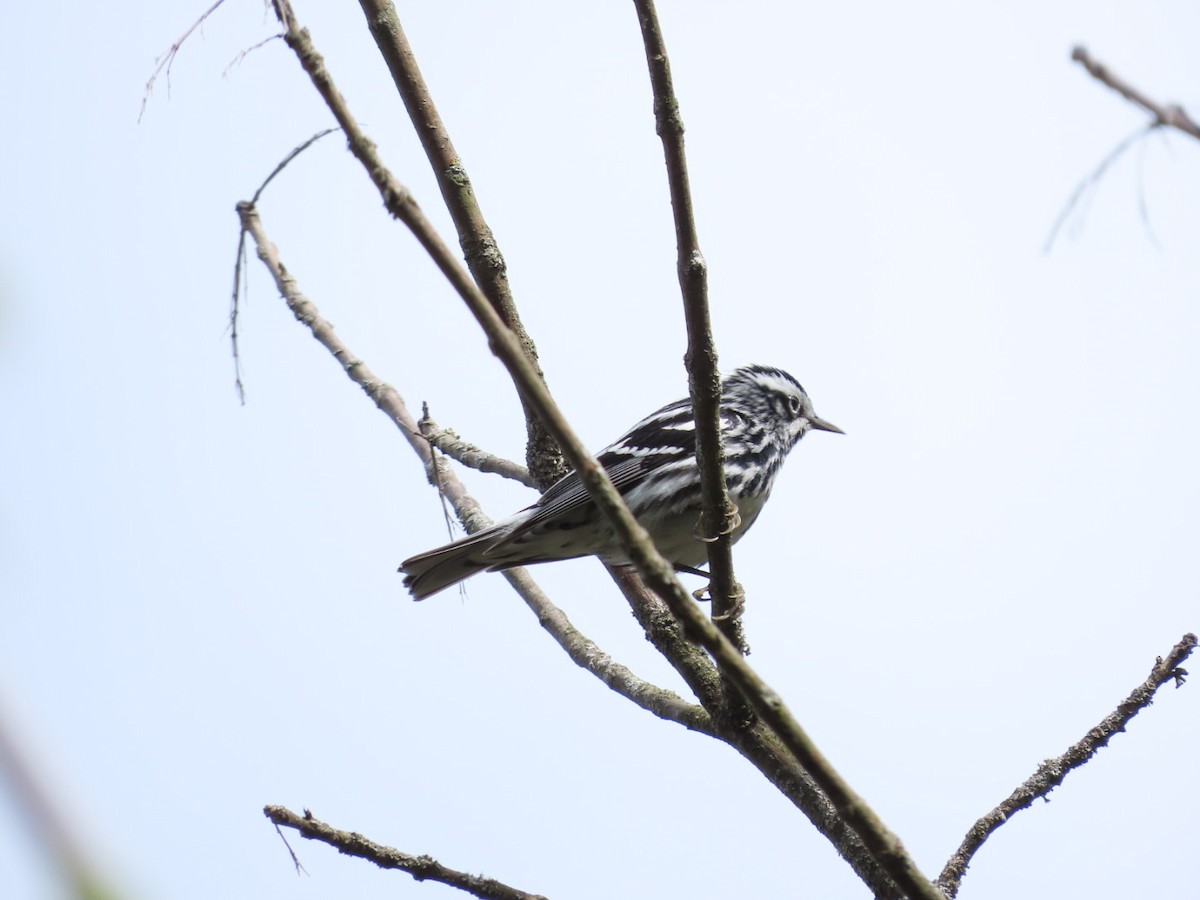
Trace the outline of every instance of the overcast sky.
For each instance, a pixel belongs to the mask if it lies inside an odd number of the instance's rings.
[[[248,403],[239,405],[226,330],[238,227],[234,210],[288,151],[332,120],[281,40],[234,58],[278,30],[258,0],[229,0],[186,44],[137,120],[146,81],[160,55],[208,4],[198,3],[8,4],[0,16],[0,210],[0,467],[0,713],[113,885],[136,898],[433,898],[459,895],[292,838],[308,874],[299,876],[260,807],[279,802],[390,845],[555,898],[867,898],[866,889],[806,820],[732,750],[639,711],[570,663],[498,575],[416,605],[402,591],[397,562],[448,538],[439,503],[401,437],[290,315],[253,258],[239,330]],[[1116,162],[1046,253],[1047,234],[1071,192],[1145,117],[1068,60],[1078,42],[1151,96],[1200,111],[1200,6],[1185,2],[736,4],[691,1],[660,6],[679,94],[722,368],[758,361],[788,369],[847,436],[812,433],[794,452],[761,519],[736,552],[753,662],[932,878],[975,820],[1112,710],[1186,630],[1198,630],[1200,307],[1194,248],[1200,224],[1200,145],[1181,135],[1152,136]],[[509,264],[514,293],[556,395],[578,431],[597,450],[650,410],[687,392],[673,230],[636,19],[630,2],[566,3],[398,3],[403,22]],[[512,387],[466,312],[334,136],[296,160],[261,200],[262,221],[289,269],[350,347],[417,408],[495,452],[522,459],[524,427]],[[1052,797],[1011,820],[975,858],[963,899],[1166,896],[1194,877],[1200,684],[1170,690]],[[355,3],[296,2],[297,12],[386,161],[455,243],[427,165]],[[533,570],[580,628],[641,675],[682,691],[594,560]],[[52,899],[63,889],[6,790],[0,788],[0,896]],[[532,501],[527,489],[472,472],[463,477],[494,517]]]

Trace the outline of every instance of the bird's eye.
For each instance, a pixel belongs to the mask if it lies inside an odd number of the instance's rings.
[[[793,415],[799,415],[802,409],[802,400],[797,396],[793,395],[789,397],[788,403],[790,411]]]

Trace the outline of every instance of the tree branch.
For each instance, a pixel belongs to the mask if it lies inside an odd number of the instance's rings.
[[[718,627],[704,615],[686,592],[659,592],[675,616],[680,619],[686,632],[712,655],[722,673],[748,701],[758,715],[827,797],[844,821],[858,836],[879,865],[902,893],[923,900],[945,900],[945,896],[924,877],[899,840],[860,796],[856,794],[819,750],[776,692],[760,677]],[[886,893],[891,886],[867,882],[878,893]],[[822,823],[813,821],[820,830]]]
[[[679,622],[659,597],[649,587],[644,579],[630,566],[606,566],[609,574],[628,602],[635,618],[642,627],[647,639],[671,664],[707,710],[722,710],[725,700],[719,672],[709,656],[688,639]]]
[[[508,459],[494,455],[464,440],[453,430],[442,428],[425,413],[418,423],[422,435],[439,451],[463,465],[487,474],[496,474],[535,489],[537,485],[526,468]]]
[[[1043,762],[1031,777],[994,809],[977,821],[935,882],[951,899],[956,896],[962,879],[973,856],[993,832],[1019,811],[1029,807],[1037,798],[1046,796],[1065,779],[1070,772],[1086,763],[1114,736],[1123,731],[1135,715],[1150,705],[1157,690],[1168,681],[1174,681],[1178,689],[1188,673],[1179,666],[1191,655],[1197,644],[1196,634],[1188,633],[1171,649],[1166,658],[1158,657],[1150,675],[1116,709],[1060,756]]]
[[[882,865],[816,782],[796,761],[794,757],[772,731],[761,722],[755,722],[748,728],[721,735],[807,817],[814,826],[832,845],[874,895],[875,900],[904,900],[909,895],[897,885],[887,868]]]
[[[1093,59],[1084,47],[1077,46],[1072,50],[1071,59],[1081,64],[1090,75],[1151,115],[1152,119],[1124,139],[1106,156],[1089,176],[1083,179],[1070,196],[1053,224],[1043,250],[1048,253],[1062,227],[1088,191],[1096,187],[1107,170],[1129,149],[1155,130],[1165,127],[1171,127],[1200,140],[1200,128],[1179,105],[1163,105],[1156,102],[1112,73],[1105,65]],[[1143,198],[1139,195],[1139,207],[1149,232],[1149,225]]]
[[[1118,93],[1128,100],[1154,116],[1154,125],[1172,127],[1200,141],[1200,126],[1184,110],[1181,106],[1175,104],[1165,105],[1157,103],[1113,73],[1103,64],[1095,60],[1083,46],[1076,46],[1071,52],[1071,59],[1082,64],[1091,76]]]
[[[902,900],[903,896],[857,835],[839,815],[832,803],[771,730],[761,722],[740,720],[721,714],[714,717],[715,737],[732,746],[797,807],[832,844],[879,900]],[[629,602],[648,639],[673,665],[706,709],[725,712],[727,694],[723,688],[720,675],[708,655],[688,641],[679,622],[661,600],[652,593],[637,573],[629,567],[608,567],[610,574]]]
[[[635,0],[653,93],[656,130],[662,141],[670,191],[677,242],[677,271],[683,297],[688,343],[685,359],[695,420],[696,452],[701,476],[702,514],[700,528],[708,543],[712,614],[724,633],[744,653],[749,652],[741,621],[742,591],[734,576],[731,533],[737,526],[737,510],[730,502],[725,480],[724,448],[721,436],[720,409],[721,390],[718,358],[712,331],[707,292],[707,265],[700,248],[694,219],[684,146],[684,127],[672,81],[669,61],[653,0]]]
[[[235,265],[228,330],[230,334],[231,348],[235,371],[235,386],[241,403],[245,405],[245,389],[242,377],[238,327],[240,310],[239,303],[244,274],[243,263],[245,256],[245,247],[246,229],[239,230],[239,241]],[[257,203],[270,183],[297,157],[318,141],[339,129],[327,128],[315,134],[289,152],[259,185],[249,202],[253,206]]]
[[[159,76],[165,72],[169,94],[171,68],[178,53],[191,34],[201,27],[205,21],[209,17],[223,4],[225,0],[217,0],[194,21],[170,46],[166,51],[155,60],[155,69],[146,83],[138,116],[138,122],[140,122]]]
[[[359,0],[371,33],[389,69],[438,182],[444,202],[453,220],[466,262],[476,282],[506,326],[512,330],[539,378],[544,379],[534,343],[522,324],[511,293],[505,262],[492,232],[483,215],[465,168],[436,107],[390,0]],[[567,472],[561,450],[530,407],[525,403],[527,434],[527,464],[538,487],[544,490]]]
[[[729,530],[733,524],[724,474],[724,447],[720,440],[719,417],[720,382],[707,298],[706,267],[696,232],[684,148],[684,128],[672,82],[665,44],[652,0],[635,0],[652,84],[657,134],[662,139],[674,214],[678,254],[678,274],[683,294],[689,342],[686,359],[696,420],[698,460],[701,468],[705,534],[722,536],[709,547],[713,617],[724,634],[742,653],[748,650],[740,619],[741,589],[734,578]],[[738,710],[725,710],[731,714],[720,717],[721,737],[736,748],[805,813],[823,835],[830,839],[864,881],[874,889],[878,897],[900,896],[893,884],[822,791],[771,732],[743,719]],[[688,683],[709,709],[714,709],[711,685]]]
[[[424,438],[400,394],[390,385],[377,378],[367,365],[348,348],[310,300],[299,289],[297,283],[278,258],[277,248],[269,241],[256,210],[250,203],[239,203],[238,212],[244,231],[254,239],[258,254],[293,314],[341,365],[348,376],[363,389],[379,409],[392,420],[422,462],[431,481],[435,479],[469,533],[492,524],[452,471],[434,472],[435,461],[428,441]],[[613,690],[658,717],[710,735],[713,729],[707,712],[670,692],[638,677],[574,627],[563,611],[553,604],[523,569],[511,569],[504,573],[541,624],[577,665],[594,675]]]
[[[562,610],[553,604],[523,568],[515,568],[502,573],[535,614],[539,624],[552,635],[576,665],[591,673],[612,690],[663,720],[677,723],[692,731],[715,737],[714,725],[709,714],[703,707],[689,703],[673,692],[640,678],[624,665],[617,662],[596,644],[576,629]]]
[[[428,855],[415,856],[374,842],[357,833],[338,830],[314,817],[307,809],[301,816],[280,805],[266,805],[263,810],[264,815],[277,826],[292,827],[304,838],[325,843],[344,854],[367,860],[384,869],[397,869],[410,873],[416,881],[430,880],[445,884],[486,900],[547,900],[543,896],[522,891],[489,877],[468,874],[444,866]]]

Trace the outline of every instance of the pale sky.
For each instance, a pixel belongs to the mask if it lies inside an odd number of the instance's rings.
[[[209,3],[173,3],[11,4],[0,15],[0,110],[0,397],[6,417],[0,509],[0,713],[113,885],[134,898],[435,898],[462,895],[289,836],[308,873],[299,877],[261,806],[278,802],[380,842],[555,898],[867,898],[866,889],[813,827],[732,750],[639,711],[570,663],[498,575],[416,605],[401,590],[398,561],[447,540],[440,504],[402,438],[290,315],[253,257],[240,331],[248,403],[239,406],[226,331],[237,231],[235,208],[289,150],[332,121],[282,41],[234,57],[278,30],[259,2],[230,0],[188,42],[136,121],[154,61]],[[1200,223],[1200,145],[1181,135],[1154,135],[1114,165],[1047,254],[1042,246],[1068,195],[1145,117],[1068,60],[1077,42],[1152,97],[1200,112],[1200,7],[1180,2],[731,4],[693,1],[660,5],[680,100],[722,368],[758,361],[790,370],[845,436],[810,434],[789,459],[766,511],[734,556],[747,596],[752,661],[933,878],[975,820],[1112,710],[1185,632],[1198,630],[1200,317],[1194,246]],[[401,18],[507,259],[516,298],[557,398],[578,431],[597,450],[650,410],[685,393],[684,335],[662,158],[632,3],[400,3]],[[418,409],[496,453],[522,458],[524,429],[514,391],[472,320],[334,136],[299,158],[267,191],[259,211],[286,265],[350,347]],[[1051,798],[1014,818],[980,851],[963,884],[963,900],[1179,895],[1200,842],[1200,693],[1170,690]],[[296,1],[296,11],[384,157],[454,244],[433,179],[356,5]],[[594,560],[532,570],[577,626],[641,675],[681,691]],[[55,898],[64,888],[0,786],[0,897]],[[495,518],[532,501],[527,489],[468,471],[466,483]]]

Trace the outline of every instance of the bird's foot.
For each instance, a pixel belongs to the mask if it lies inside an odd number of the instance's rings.
[[[745,610],[745,593],[740,584],[735,584],[733,591],[729,599],[729,606],[727,610],[720,614],[716,614],[712,616],[713,621],[718,623],[740,619]]]
[[[716,541],[722,536],[731,534],[739,528],[742,522],[739,507],[730,499],[726,506],[727,525],[715,535],[705,534],[703,513],[699,518],[693,530],[693,535],[699,540],[706,543],[712,543]]]

